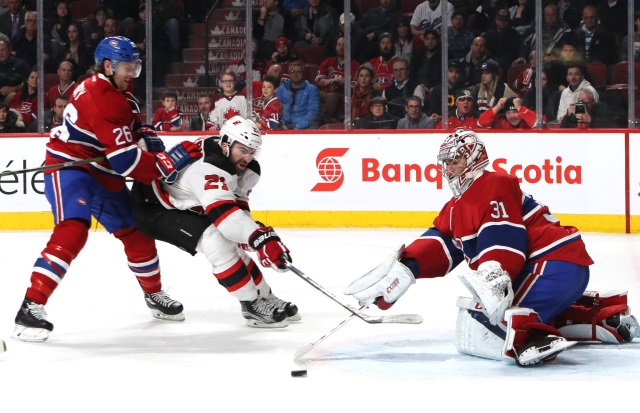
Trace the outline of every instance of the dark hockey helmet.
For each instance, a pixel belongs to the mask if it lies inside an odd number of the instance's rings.
[[[469,130],[459,129],[452,134],[446,137],[440,148],[438,156],[438,162],[441,168],[443,175],[448,182],[454,196],[459,197],[470,186],[473,181],[488,165],[489,161],[484,143],[481,141],[476,133]],[[460,172],[449,171],[447,167],[452,161],[461,159],[466,159],[466,167]]]
[[[140,52],[137,46],[128,38],[121,36],[104,38],[98,45],[94,53],[95,62],[97,66],[102,66],[102,64],[105,59],[110,60],[115,71],[119,62],[133,62],[135,65],[133,76],[137,78],[140,74],[142,65],[140,58]]]
[[[225,121],[220,131],[221,144],[227,142],[230,148],[234,142],[238,142],[246,146],[255,149],[257,153],[260,150],[262,143],[261,133],[255,123],[238,115],[237,115]]]

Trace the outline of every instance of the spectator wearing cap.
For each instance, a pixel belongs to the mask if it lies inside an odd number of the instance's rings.
[[[269,58],[275,50],[275,43],[277,38],[284,35],[284,17],[279,13],[280,0],[264,0],[253,26],[253,36],[258,42],[258,56],[262,58]]]
[[[501,97],[514,98],[518,97],[516,93],[510,89],[508,85],[500,80],[499,73],[499,68],[497,63],[492,61],[487,61],[480,66],[481,76],[480,84],[475,88],[475,92],[477,100],[477,110],[481,113],[493,107]]]
[[[276,51],[272,55],[271,61],[268,61],[266,66],[269,67],[275,63],[281,64],[283,72],[281,80],[282,83],[288,82],[290,78],[289,73],[289,67],[290,63],[298,60],[297,55],[293,52],[290,51],[289,41],[286,37],[282,36],[276,39]]]
[[[535,112],[522,105],[522,99],[518,98],[503,98],[499,99],[495,106],[481,114],[478,119],[478,125],[483,128],[506,129],[530,129],[535,127],[537,123],[537,116]]]
[[[474,38],[473,33],[466,28],[466,21],[464,13],[461,11],[454,11],[454,12],[451,18],[451,23],[448,29],[448,59],[463,59],[467,53]]]
[[[407,99],[405,107],[406,116],[398,121],[397,129],[431,129],[435,128],[435,122],[422,111],[423,104],[419,96],[412,96]]]
[[[460,60],[463,66],[463,81],[465,85],[472,86],[478,84],[480,80],[480,73],[477,69],[490,58],[486,46],[486,38],[478,36],[473,39],[469,51],[464,58]]]
[[[448,128],[451,129],[460,128],[469,129],[473,129],[477,127],[477,120],[480,114],[475,110],[474,103],[475,99],[471,90],[469,89],[463,89],[456,92],[455,108],[451,109],[448,114]],[[437,130],[443,128],[443,123],[441,120],[436,126]]]
[[[369,61],[375,72],[374,82],[380,86],[380,90],[383,91],[391,82],[393,76],[392,65],[398,59],[395,55],[395,48],[392,35],[387,32],[380,35],[379,48],[380,53],[379,56],[374,58]]]
[[[387,101],[382,97],[375,97],[369,100],[369,113],[362,117],[355,119],[353,123],[355,129],[396,129],[397,127],[398,119],[386,112],[386,105]]]
[[[310,44],[315,45],[324,45],[329,41],[338,20],[338,16],[335,10],[321,0],[308,0],[308,4],[294,20],[294,29],[296,36],[295,46]]]
[[[435,30],[439,31],[442,24],[443,17],[441,11],[441,0],[428,0],[418,5],[412,15],[411,23],[412,32],[414,35],[421,36],[428,30]],[[447,21],[450,21],[454,11],[454,7],[450,2],[446,2],[446,17]]]
[[[498,62],[501,68],[502,76],[503,80],[506,80],[506,75],[511,65],[519,56],[521,41],[520,35],[515,29],[511,27],[510,16],[508,9],[499,9],[496,14],[491,28],[485,32],[483,36],[487,42],[487,49],[492,59]]]
[[[457,90],[463,87],[462,78],[462,63],[455,60],[450,60],[448,63],[447,78],[447,102],[448,110],[455,108],[456,102],[456,94]],[[443,90],[440,84],[431,88],[429,92],[427,102],[425,102],[425,106],[426,112],[436,123],[440,121],[442,112],[442,94]]]
[[[369,41],[359,24],[356,24],[356,20],[354,14],[350,12],[351,44],[351,58],[359,62],[369,61],[374,56],[371,54]],[[345,13],[341,14],[337,25],[334,30],[329,41],[325,47],[325,53],[326,57],[331,57],[336,55],[336,45],[339,37],[345,37]]]
[[[368,10],[361,16],[359,24],[367,38],[369,43],[370,55],[373,56],[376,54],[377,44],[382,34],[386,32],[390,33],[394,32],[398,22],[402,17],[399,11],[395,6],[393,0],[379,0],[379,5]]]
[[[409,64],[405,59],[401,58],[394,62],[392,66],[393,74],[393,78],[390,85],[384,90],[382,96],[388,101],[387,109],[390,114],[398,118],[404,117],[405,111],[405,107],[407,99],[412,96],[417,96],[424,102],[424,92],[422,87],[415,80],[411,78],[409,70],[410,70]]]
[[[424,52],[414,58],[411,64],[412,68],[413,77],[423,89],[424,94],[427,94],[431,88],[441,83],[442,63],[442,59],[439,34],[434,30],[426,30],[422,37],[422,41],[424,46]]]

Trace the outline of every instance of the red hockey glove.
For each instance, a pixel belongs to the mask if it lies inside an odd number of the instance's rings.
[[[151,125],[146,124],[142,124],[136,128],[134,134],[139,147],[144,150],[150,152],[165,152],[165,147],[163,141],[158,137],[156,132]]]
[[[179,172],[203,156],[200,146],[190,141],[184,141],[165,152],[156,153],[157,166],[163,177],[166,183],[171,184],[177,180]]]
[[[272,227],[262,227],[258,229],[250,236],[248,245],[257,252],[260,262],[263,267],[270,267],[279,272],[287,271],[285,265],[281,258],[283,256],[287,261],[291,262],[291,259],[288,248],[281,242],[280,238],[273,229]]]

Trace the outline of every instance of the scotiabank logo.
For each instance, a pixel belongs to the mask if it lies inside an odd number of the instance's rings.
[[[324,182],[318,183],[310,191],[323,192],[328,192],[337,190],[343,184],[344,176],[342,168],[339,162],[336,158],[342,157],[349,149],[347,148],[328,148],[323,150],[317,155],[316,162],[317,171]]]

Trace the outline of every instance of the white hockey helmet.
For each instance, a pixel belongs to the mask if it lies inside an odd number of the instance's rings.
[[[255,123],[240,116],[236,115],[226,121],[223,125],[220,131],[220,135],[221,143],[227,143],[230,149],[234,142],[238,142],[246,146],[255,149],[257,153],[260,150],[262,143],[261,133]]]
[[[446,137],[440,148],[438,156],[438,162],[441,167],[443,175],[448,182],[454,196],[459,197],[471,184],[476,176],[481,174],[488,165],[489,161],[484,143],[481,141],[476,133],[469,130],[459,129],[452,134]],[[447,161],[451,162],[455,159],[466,159],[467,164],[465,169],[459,173],[452,173],[447,171]]]

